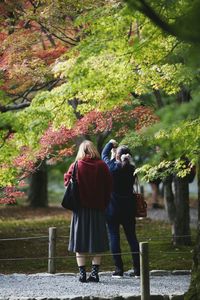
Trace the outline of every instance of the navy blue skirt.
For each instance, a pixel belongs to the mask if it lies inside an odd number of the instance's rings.
[[[70,236],[68,250],[73,252],[88,253],[99,253],[104,252],[109,250],[109,245],[107,231],[106,223],[105,212],[97,209],[85,208],[81,208],[77,213],[73,212],[71,220],[70,232]]]

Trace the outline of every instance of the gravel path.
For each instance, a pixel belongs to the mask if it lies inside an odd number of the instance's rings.
[[[155,220],[162,220],[168,222],[169,222],[166,210],[164,209],[148,209],[147,216],[148,217]],[[197,228],[198,213],[198,209],[196,208],[190,208],[190,223],[191,227]]]
[[[60,274],[52,275],[45,273],[28,275],[22,274],[0,275],[0,299],[24,299],[22,300],[29,299],[73,299],[81,296],[80,299],[90,297],[86,299],[93,299],[93,297],[112,299],[121,296],[121,299],[126,299],[130,297],[140,295],[140,279],[127,276],[125,276],[121,279],[112,278],[111,273],[107,272],[108,273],[100,273],[100,283],[79,283],[78,278],[76,274]],[[190,279],[190,275],[152,276],[150,278],[150,290],[152,295],[182,295],[188,290]]]

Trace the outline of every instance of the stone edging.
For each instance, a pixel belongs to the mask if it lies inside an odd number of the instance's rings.
[[[122,295],[120,296],[113,297],[105,298],[107,297],[85,296],[77,296],[57,298],[51,297],[52,298],[40,297],[33,298],[29,297],[18,297],[4,298],[0,298],[0,300],[141,300],[141,296],[126,295]],[[150,296],[150,300],[184,300],[184,294],[182,295],[152,295]]]
[[[175,276],[180,275],[189,275],[191,274],[191,270],[172,270],[174,271],[166,270],[152,270],[149,272],[150,276],[166,276],[177,275]],[[128,275],[133,272],[133,270],[129,270],[126,272],[124,272],[124,275],[130,276]],[[110,275],[113,273],[111,272],[101,272],[99,274],[106,275]]]
[[[166,270],[152,270],[149,272],[150,276],[160,276],[183,275],[189,275],[191,274],[191,270],[172,270],[174,271]],[[52,276],[50,275],[56,276],[64,276],[62,275],[69,276],[77,276],[77,273],[69,273],[71,272],[63,273],[56,273],[52,274],[48,273],[44,272],[46,273],[39,273],[27,274],[27,275],[36,276]],[[112,275],[113,272],[109,271],[103,271],[98,273],[101,275],[108,276]],[[11,275],[26,275],[25,273],[18,273],[6,274],[0,273],[0,276]],[[125,276],[129,276],[130,273],[134,271],[133,270],[129,270],[125,272],[124,273]],[[1,300],[1,297],[0,299]]]

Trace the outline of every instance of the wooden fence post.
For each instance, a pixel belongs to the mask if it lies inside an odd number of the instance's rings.
[[[142,242],[139,244],[140,252],[140,284],[141,296],[141,300],[149,300],[150,298],[150,290],[149,271],[149,259],[148,246],[148,242]]]
[[[56,265],[55,261],[56,251],[56,227],[50,227],[49,230],[49,236],[48,259],[48,273],[50,273],[52,274],[56,272]]]

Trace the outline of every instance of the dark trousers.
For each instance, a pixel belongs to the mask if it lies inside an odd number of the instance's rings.
[[[110,245],[113,256],[114,263],[116,267],[122,270],[123,270],[123,263],[121,255],[120,238],[120,226],[121,224],[123,228],[128,242],[132,253],[132,260],[133,266],[135,271],[138,272],[140,271],[139,250],[139,246],[135,231],[135,220],[131,218],[132,219],[124,219],[120,220],[113,218],[109,218],[107,221],[108,228],[110,240]]]

